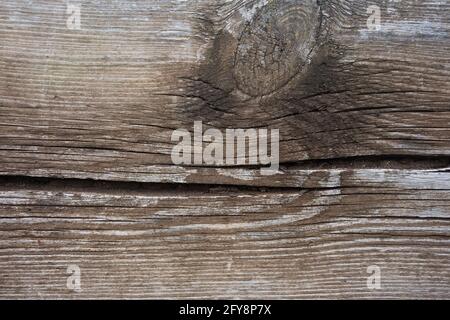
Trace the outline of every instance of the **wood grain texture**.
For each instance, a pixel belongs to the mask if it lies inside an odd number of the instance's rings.
[[[0,298],[233,298],[401,298],[450,299],[450,42],[448,37],[450,2],[439,0],[366,1],[360,0],[99,0],[69,1],[81,5],[81,30],[67,29],[66,2],[49,0],[0,0]],[[181,166],[171,163],[172,131],[181,128],[192,131],[194,121],[202,121],[207,128],[271,128],[280,130],[280,171],[274,176],[263,176],[258,166]],[[68,265],[81,267],[82,292],[73,292],[66,287]],[[381,7],[381,30],[369,31],[367,25],[369,4]],[[367,289],[367,266],[380,266],[382,289]]]
[[[386,174],[384,180],[375,174],[371,177],[386,186],[367,186],[357,172],[353,178],[344,179],[343,184],[352,180],[353,187],[338,188],[273,190],[200,187],[196,189],[171,187],[153,188],[129,184],[110,190],[98,182],[79,182],[77,186],[69,187],[63,182],[28,182],[26,186],[6,181],[0,191],[1,272],[0,291],[3,298],[29,297],[38,298],[335,298],[450,298],[450,228],[450,173],[440,173],[438,182],[434,173],[423,172],[410,175]],[[72,263],[81,267],[82,291],[76,294],[66,288],[66,269]],[[369,290],[366,285],[367,269],[371,264],[381,267],[382,286],[381,290]]]
[[[204,121],[204,128],[242,128],[267,127],[281,130],[280,157],[282,163],[305,160],[362,156],[390,156],[397,155],[450,156],[449,93],[449,3],[445,1],[424,1],[378,2],[382,11],[382,29],[374,33],[367,30],[367,1],[302,1],[284,0],[262,1],[223,0],[181,1],[83,1],[81,9],[82,15],[81,30],[68,30],[66,26],[65,3],[47,0],[28,1],[5,0],[0,3],[0,133],[0,158],[2,175],[39,171],[48,176],[66,177],[71,172],[85,171],[93,177],[123,170],[120,179],[127,179],[137,167],[145,175],[152,175],[154,166],[172,166],[170,152],[174,144],[170,139],[173,129],[184,128],[192,131],[194,121]]]

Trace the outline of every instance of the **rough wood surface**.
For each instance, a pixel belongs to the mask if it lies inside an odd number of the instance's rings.
[[[367,298],[450,298],[450,201],[450,172],[440,173],[438,182],[434,173],[423,172],[410,175],[380,174],[372,176],[380,185],[364,186],[366,178],[349,172],[344,184],[351,181],[352,187],[338,188],[271,190],[206,187],[144,187],[138,184],[115,185],[113,190],[99,182],[81,182],[69,188],[64,182],[37,182],[18,185],[16,181],[7,181],[0,190],[1,272],[0,291],[2,297],[69,298]],[[76,294],[66,288],[67,266],[76,263],[81,269],[82,292]],[[375,264],[382,269],[380,290],[367,290],[367,267]]]
[[[356,0],[182,0],[108,1],[0,0],[0,298],[450,298],[450,79],[449,1],[435,0],[370,1]],[[262,176],[257,166],[176,166],[170,159],[172,131],[182,128],[192,131],[193,121],[202,121],[206,128],[271,128],[280,130],[280,172],[272,176]],[[67,29],[67,3],[81,4],[81,30]],[[74,264],[81,268],[82,292],[67,289],[67,266]],[[369,290],[366,284],[368,266],[380,266],[382,289]],[[381,7],[381,30],[369,31],[367,24],[369,5]]]
[[[123,168],[139,166],[146,173],[153,173],[152,165],[171,166],[172,131],[181,127],[192,131],[193,121],[204,121],[205,128],[243,128],[266,127],[279,129],[281,137],[280,156],[282,163],[302,160],[374,155],[450,155],[449,65],[449,48],[448,33],[450,4],[446,1],[424,1],[378,2],[382,11],[382,29],[374,33],[367,30],[367,1],[329,1],[295,0],[251,1],[233,0],[108,2],[93,0],[82,3],[81,30],[66,30],[65,3],[51,0],[28,1],[3,0],[0,5],[0,67],[0,161],[3,174],[41,170],[48,175],[63,177],[71,171],[89,171],[94,178],[97,173],[123,170],[122,179],[134,174]]]

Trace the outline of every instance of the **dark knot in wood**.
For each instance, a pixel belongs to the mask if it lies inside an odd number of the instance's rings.
[[[320,9],[316,0],[273,0],[256,12],[251,22],[247,24],[242,33],[235,53],[234,74],[236,84],[239,90],[253,97],[268,95],[278,90],[285,85],[308,65],[311,56],[316,46],[317,38],[320,31],[321,19]]]

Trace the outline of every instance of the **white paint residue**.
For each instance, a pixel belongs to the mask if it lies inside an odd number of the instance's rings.
[[[258,2],[253,6],[253,7],[249,9],[245,7],[241,8],[239,11],[239,12],[244,20],[245,19],[247,21],[251,21],[256,13],[258,9],[259,9],[268,4],[271,0],[262,0]]]
[[[419,187],[425,189],[450,189],[450,181],[447,176],[445,176],[433,169],[427,170],[413,170],[391,169],[362,169],[352,171],[352,178],[357,182],[364,181],[366,185],[369,184],[373,184],[382,185],[386,187],[393,187],[405,189],[416,189]]]
[[[259,9],[268,4],[271,0],[260,0],[255,3],[250,9],[245,5],[241,7],[238,11],[239,15],[236,15],[232,18],[228,19],[225,26],[225,30],[233,34],[238,33],[239,26],[243,25],[243,22],[253,21],[252,20],[258,10]]]
[[[230,177],[239,180],[250,181],[255,180],[257,176],[255,171],[243,169],[217,169],[217,173],[220,175]]]
[[[329,173],[329,174],[326,180],[323,180],[319,181],[319,186],[324,187],[340,187],[341,185],[341,176],[342,170],[332,169],[334,170],[331,170],[325,171]]]
[[[423,21],[419,22],[403,21],[396,22],[385,22],[381,24],[381,29],[378,31],[371,31],[365,28],[360,30],[360,35],[363,39],[367,39],[371,36],[379,36],[377,35],[385,36],[388,34],[399,36],[407,37],[416,36],[428,36],[433,37],[444,38],[448,37],[448,32],[445,27],[445,26],[438,22]]]

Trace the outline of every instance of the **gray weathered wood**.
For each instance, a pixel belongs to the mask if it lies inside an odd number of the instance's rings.
[[[65,177],[72,172],[85,171],[93,177],[123,170],[120,179],[127,179],[138,166],[144,175],[153,173],[153,165],[171,166],[170,152],[173,144],[169,139],[174,128],[192,129],[193,121],[201,121],[218,129],[264,127],[281,129],[281,162],[369,155],[450,155],[449,104],[449,3],[445,1],[374,1],[382,10],[382,30],[373,32],[367,30],[368,3],[364,1],[333,1],[292,0],[252,1],[232,0],[108,2],[93,0],[82,3],[82,30],[67,30],[64,2],[3,0],[0,5],[0,69],[0,158],[2,174],[34,173],[39,169],[41,175]],[[269,56],[262,65],[243,49],[248,47],[260,53],[284,50],[285,54]],[[297,42],[312,50],[309,55],[293,48]],[[287,38],[271,45],[269,39],[276,36],[281,31]],[[253,62],[257,71],[249,74]]]
[[[403,298],[450,299],[450,112],[449,1],[436,0],[369,1],[357,0],[224,0],[72,1],[81,4],[81,30],[67,29],[66,2],[49,0],[1,0],[0,5],[0,298]],[[203,121],[205,128],[269,128],[281,130],[280,173],[264,177],[257,166],[175,166],[170,159],[172,131],[181,128],[192,130],[193,121]],[[80,266],[82,291],[77,293],[66,288],[68,265]],[[368,266],[380,266],[382,289],[371,290],[366,286]],[[381,7],[381,30],[368,31],[368,5]]]
[[[450,227],[450,174],[426,172],[409,174],[377,173],[372,175],[348,172],[342,179],[343,188],[268,190],[201,187],[189,188],[166,187],[162,189],[129,184],[111,188],[101,183],[81,182],[69,188],[64,182],[29,183],[25,186],[12,182],[5,183],[0,190],[0,268],[1,272],[0,295],[4,298],[30,297],[37,298],[450,298]],[[67,265],[76,264],[81,268],[82,291],[78,293],[66,289]],[[366,287],[367,268],[372,265],[380,266],[382,289],[370,290]],[[364,186],[366,178],[373,181]]]

